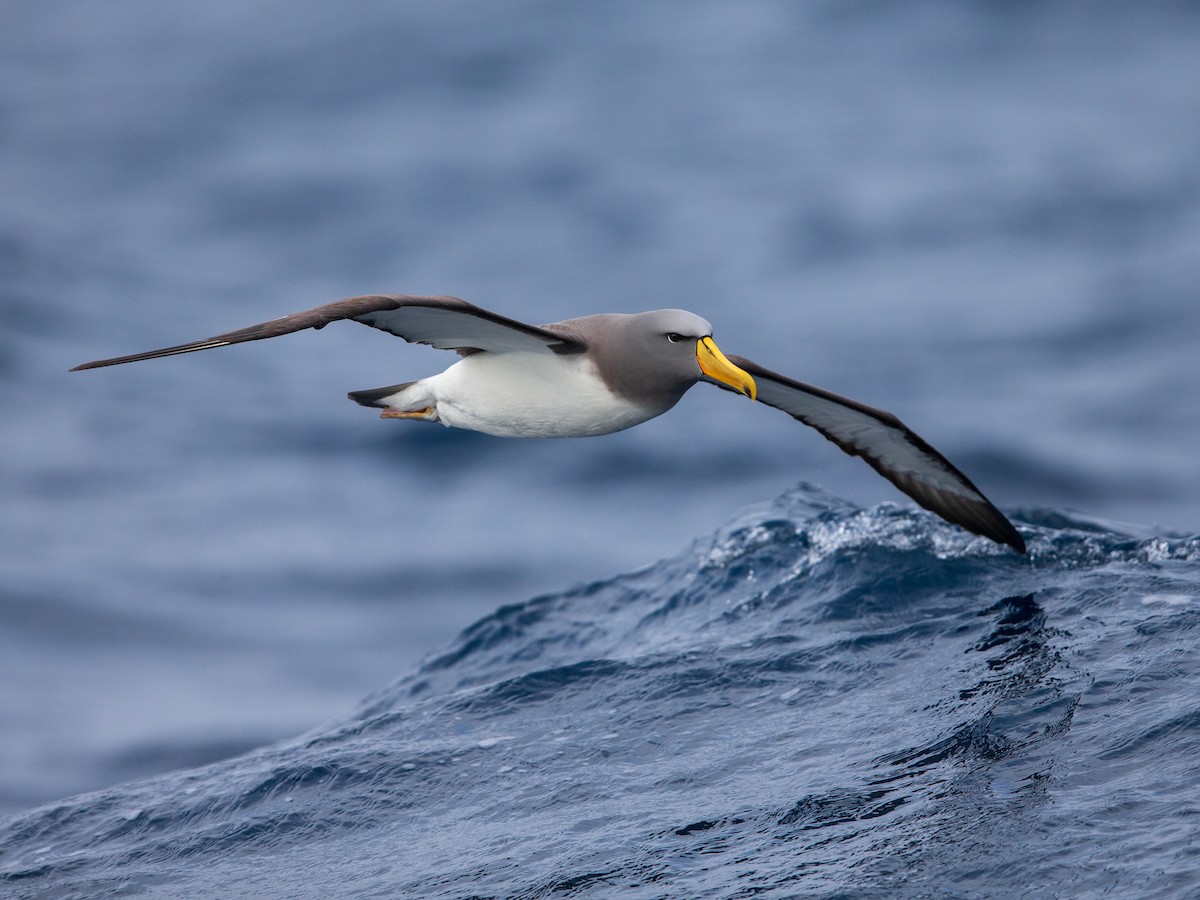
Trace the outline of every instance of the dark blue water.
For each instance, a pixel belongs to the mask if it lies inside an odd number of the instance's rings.
[[[1196,826],[1200,811],[1200,713],[1194,681],[1200,666],[1200,540],[1139,539],[1046,511],[1027,514],[1028,560],[899,509],[860,510],[811,488],[801,488],[743,516],[682,554],[639,572],[497,609],[410,675],[369,697],[355,716],[306,736],[221,763],[55,803],[11,820],[0,832],[0,874],[11,896],[545,897],[550,896],[990,896],[1027,885],[1042,895],[1187,896],[1200,881]]]
[[[366,3],[67,3],[8,3],[0,13],[0,802],[3,887],[38,897],[116,893],[122,880],[161,896],[240,893],[410,895],[848,893],[1081,893],[1186,894],[1195,880],[1198,668],[1194,656],[1200,428],[1200,13],[1189,3]],[[667,416],[626,433],[585,441],[516,442],[373,418],[343,393],[425,376],[447,357],[353,325],[176,359],[68,376],[81,361],[190,340],[360,292],[451,293],[534,323],[605,310],[689,307],[712,321],[722,349],[895,412],[964,469],[1031,537],[1031,561],[995,549],[912,509],[875,473],[784,416],[700,386]]]

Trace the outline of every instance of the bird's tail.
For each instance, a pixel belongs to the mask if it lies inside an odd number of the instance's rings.
[[[368,407],[385,408],[396,405],[386,401],[393,398],[418,382],[413,381],[405,383],[372,389],[349,392],[347,396],[360,405]]]

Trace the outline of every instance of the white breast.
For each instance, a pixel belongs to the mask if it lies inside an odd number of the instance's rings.
[[[435,398],[438,418],[446,425],[502,436],[525,437],[563,437],[600,435],[631,427],[653,417],[656,413],[613,394],[595,372],[593,365],[582,355],[555,356],[543,353],[481,353],[466,357],[442,373],[424,380]]]

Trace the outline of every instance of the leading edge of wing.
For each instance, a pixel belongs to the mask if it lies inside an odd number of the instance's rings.
[[[404,295],[365,295],[341,300],[194,342],[113,358],[84,363],[69,370],[77,371],[199,351],[250,341],[275,337],[307,329],[320,329],[333,322],[348,319],[388,332],[411,342],[427,344],[436,348],[468,351],[573,353],[584,349],[582,343],[570,336],[502,316],[454,297],[444,296],[424,297]]]
[[[729,360],[752,375],[758,383],[758,401],[779,409],[815,429],[850,455],[858,456],[917,503],[954,524],[1024,553],[1026,544],[1013,525],[958,468],[893,414],[773,372],[743,357],[729,356]]]

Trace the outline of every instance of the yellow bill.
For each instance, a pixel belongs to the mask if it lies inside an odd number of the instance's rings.
[[[697,360],[703,373],[709,377],[726,385],[747,396],[752,400],[756,400],[757,388],[755,381],[749,374],[729,361],[720,350],[710,336],[698,340],[696,352]]]

